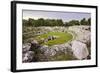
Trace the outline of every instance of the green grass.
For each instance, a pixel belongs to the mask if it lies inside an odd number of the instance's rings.
[[[41,44],[50,46],[58,44],[62,44],[71,40],[73,37],[70,33],[60,32],[48,32],[48,33],[37,36],[36,39],[39,40],[42,38],[46,39],[48,36],[58,36],[59,38],[52,40],[47,41],[49,42],[43,43]]]

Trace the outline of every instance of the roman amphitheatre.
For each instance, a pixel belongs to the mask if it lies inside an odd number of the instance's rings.
[[[54,61],[62,61],[67,60],[65,61],[76,60],[87,60],[91,58],[91,30],[90,31],[91,27],[88,25],[82,25],[78,26],[76,25],[74,26],[67,26],[69,27],[61,26],[52,26],[54,27],[47,26],[31,27],[22,27],[24,28],[23,33],[24,31],[23,36],[23,59],[22,59],[24,63],[29,62],[37,62]]]

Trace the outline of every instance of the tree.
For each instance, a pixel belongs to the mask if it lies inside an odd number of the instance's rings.
[[[79,21],[77,20],[74,21],[75,25],[80,25]]]
[[[70,26],[76,25],[80,25],[80,24],[78,20],[72,20],[68,22],[67,25]]]
[[[65,22],[64,26],[70,26],[68,22]]]
[[[27,26],[28,22],[27,24],[28,21],[24,19],[23,20],[23,26]]]
[[[51,19],[53,20],[50,20],[50,26],[56,26],[57,25],[57,21],[55,19]]]
[[[91,18],[88,18],[87,22],[88,20],[88,25],[91,25]]]
[[[80,22],[81,25],[87,25],[87,22],[85,18],[83,18]]]
[[[49,19],[45,19],[44,24],[44,26],[50,26],[50,20]]]
[[[45,25],[44,24],[44,19],[42,18],[40,18],[36,21],[38,21],[38,25],[41,26]]]
[[[64,24],[62,20],[60,19],[56,20],[57,23],[56,26],[63,26]]]
[[[33,26],[32,23],[34,19],[30,18],[28,20],[28,24],[26,25],[30,26]]]

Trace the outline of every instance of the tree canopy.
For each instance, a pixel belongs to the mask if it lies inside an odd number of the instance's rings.
[[[91,18],[88,18],[86,21],[86,18],[81,19],[80,21],[78,20],[71,20],[67,22],[63,22],[63,20],[61,19],[46,19],[42,18],[36,19],[29,18],[28,20],[23,19],[23,26],[35,26],[33,27],[41,26],[67,26],[80,25],[91,25]]]

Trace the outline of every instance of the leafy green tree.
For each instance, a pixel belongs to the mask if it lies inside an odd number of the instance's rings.
[[[72,20],[68,22],[67,25],[70,26],[76,25],[80,25],[80,24],[78,20]]]
[[[30,18],[29,17],[27,26],[33,26],[33,24],[32,23],[34,19]]]
[[[56,26],[57,24],[57,23],[55,19],[53,19],[49,21],[51,27],[52,26]]]
[[[81,25],[87,25],[87,22],[85,18],[83,18],[80,22]]]
[[[45,19],[43,27],[44,26],[50,26],[50,20],[49,19]]]
[[[28,25],[28,21],[24,19],[23,20],[22,24],[23,22],[23,26],[27,26]]]
[[[41,18],[36,21],[38,21],[38,25],[41,26],[45,25],[44,24],[44,20],[45,19]]]
[[[62,20],[60,19],[55,21],[58,23],[55,25],[59,26],[63,26],[64,24]]]
[[[64,26],[69,26],[69,23],[67,22],[65,22]]]
[[[91,18],[88,18],[87,22],[88,20],[88,25],[91,25]]]

